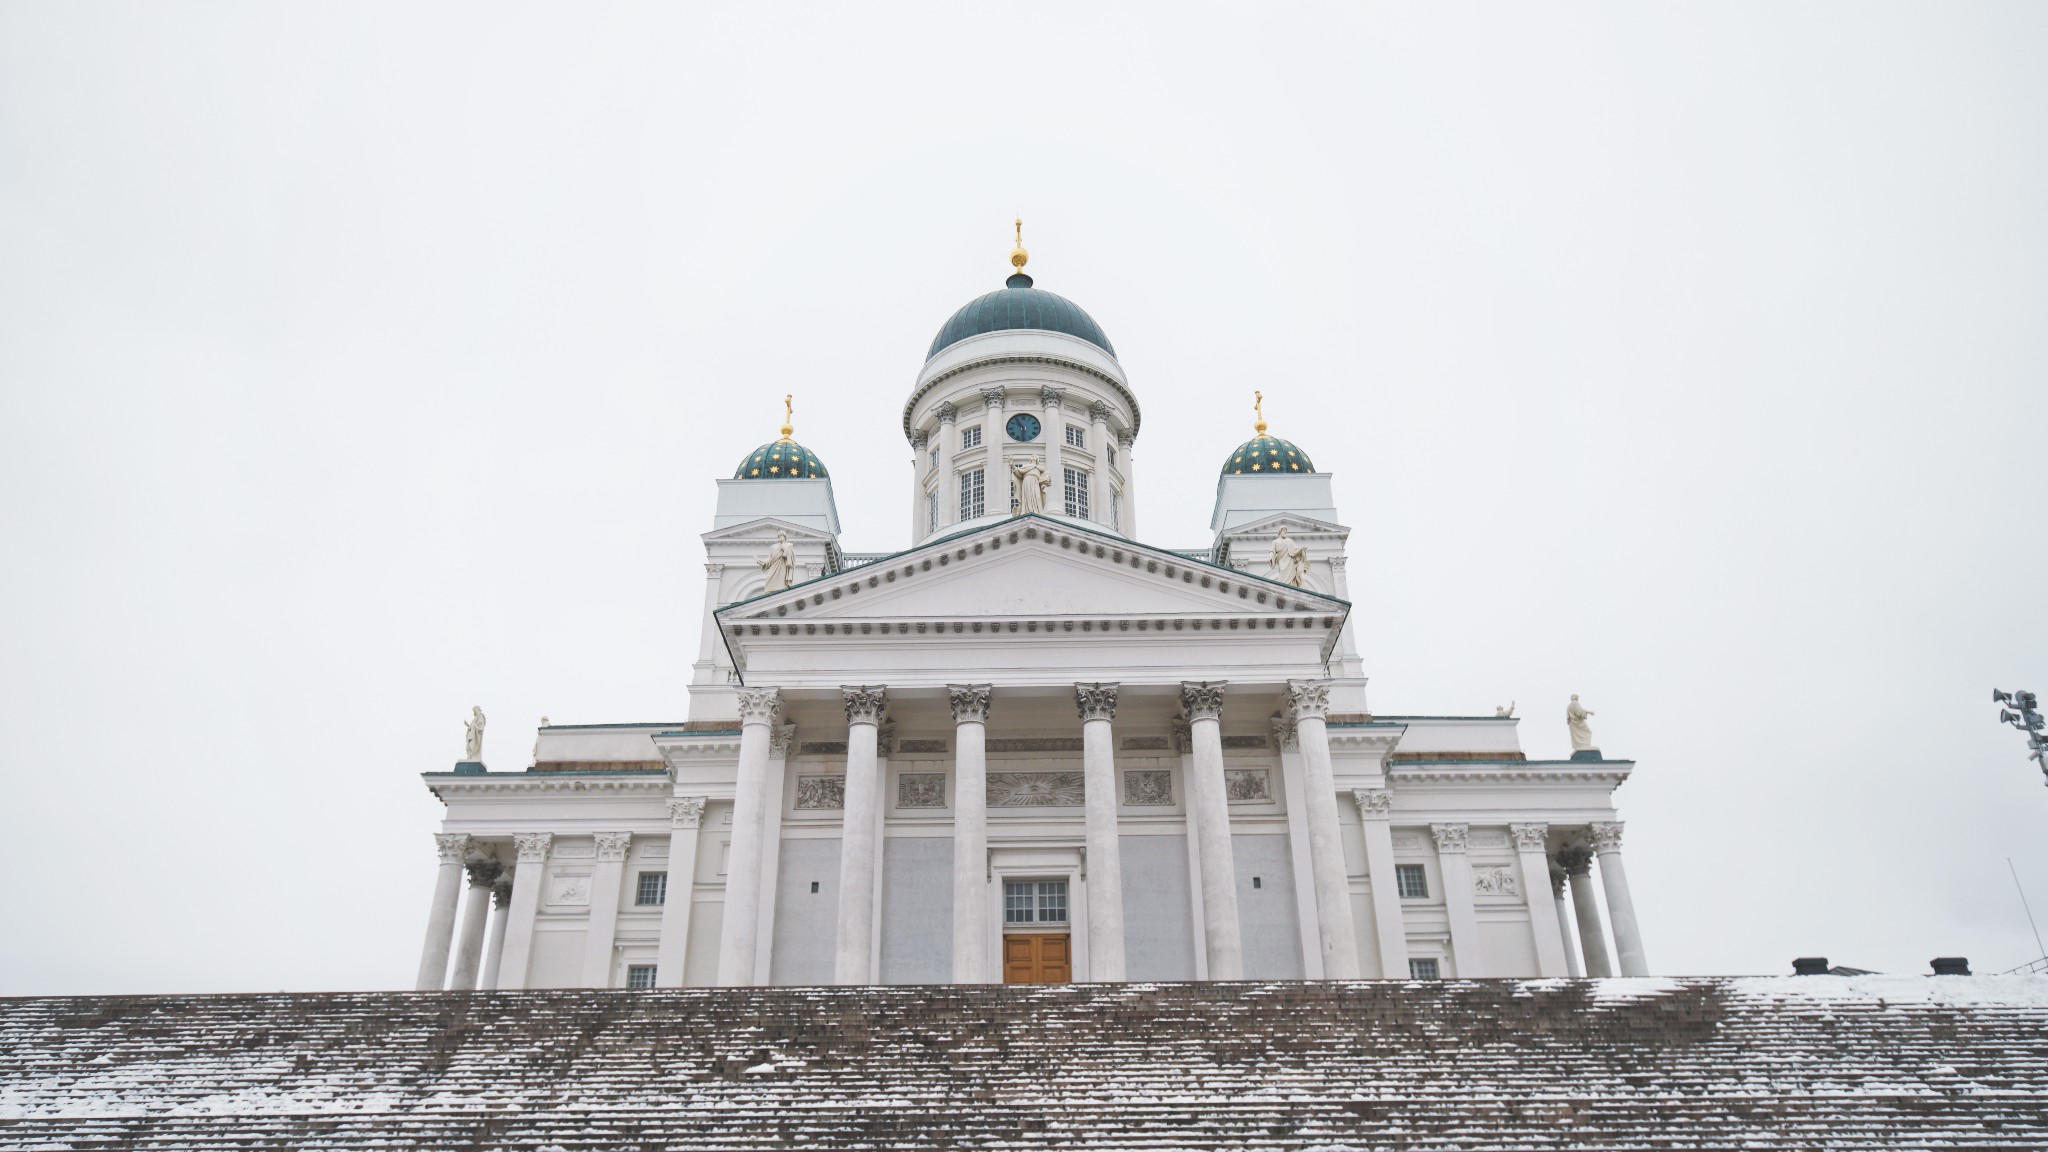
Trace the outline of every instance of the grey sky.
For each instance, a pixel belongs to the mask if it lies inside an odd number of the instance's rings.
[[[1957,953],[1995,970],[2036,956],[2005,859],[2048,915],[2048,789],[1988,700],[1991,685],[2048,688],[2040,416],[2048,306],[2048,6],[1963,4],[973,8],[4,3],[0,18],[0,856],[8,879],[0,993],[404,987],[418,962],[439,809],[416,776],[452,764],[471,703],[489,712],[488,761],[523,765],[535,723],[681,719],[715,479],[776,428],[784,391],[796,393],[798,437],[830,466],[851,550],[906,544],[909,464],[899,410],[931,336],[955,306],[1001,283],[1012,215],[1023,214],[1037,283],[1082,303],[1111,334],[1142,404],[1140,534],[1168,547],[1203,545],[1217,467],[1250,430],[1250,395],[1337,480],[1376,712],[1469,715],[1517,699],[1532,754],[1565,754],[1564,700],[1582,692],[1604,749],[1642,764],[1618,797],[1652,968],[1669,973],[1778,972],[1803,953],[1899,972]]]

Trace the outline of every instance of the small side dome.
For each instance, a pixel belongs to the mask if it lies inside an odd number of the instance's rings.
[[[732,478],[750,480],[795,479],[828,479],[828,472],[816,455],[793,440],[791,419],[793,414],[792,395],[785,395],[785,422],[780,431],[780,438],[759,447],[742,460]]]
[[[1263,418],[1263,392],[1255,392],[1255,437],[1241,445],[1234,451],[1221,470],[1222,475],[1260,475],[1313,473],[1315,469],[1307,454],[1292,442],[1267,435],[1267,424]]]

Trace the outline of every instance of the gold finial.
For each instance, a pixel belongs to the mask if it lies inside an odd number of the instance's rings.
[[[1267,424],[1263,417],[1262,404],[1262,393],[1255,390],[1255,411],[1256,415],[1255,430],[1258,435],[1264,435],[1267,429]]]
[[[780,438],[784,441],[790,441],[793,431],[792,421],[793,415],[793,394],[785,394],[785,420],[780,430]]]
[[[1016,242],[1010,257],[1010,261],[1017,273],[1022,273],[1025,266],[1028,261],[1028,253],[1022,243],[1021,234],[1022,221],[1019,217],[1015,222],[1016,230]]]

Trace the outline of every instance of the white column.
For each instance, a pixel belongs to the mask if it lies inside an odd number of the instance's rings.
[[[1122,503],[1122,524],[1120,530],[1125,536],[1137,539],[1135,492],[1134,438],[1127,433],[1119,434],[1120,467],[1126,482],[1123,488]]]
[[[1568,877],[1586,975],[1593,978],[1609,977],[1613,973],[1590,877],[1592,853],[1583,848],[1573,848],[1560,853],[1560,860]]]
[[[959,520],[959,501],[958,482],[953,462],[958,446],[959,430],[956,425],[957,411],[949,401],[940,405],[937,411],[939,423],[936,433],[939,457],[935,490],[938,494],[940,506],[939,531]],[[923,540],[934,533],[922,530],[912,536],[913,540]]]
[[[494,860],[480,860],[466,864],[469,886],[455,956],[455,969],[449,985],[452,990],[474,990],[477,986],[482,957],[486,925],[492,901],[493,888],[502,869]]]
[[[737,770],[732,833],[728,849],[726,893],[721,927],[718,984],[726,986],[746,986],[754,982],[758,936],[757,927],[763,842],[763,813],[772,726],[781,700],[776,688],[739,688],[737,694],[742,730]]]
[[[758,932],[754,984],[764,987],[771,983],[776,907],[779,897],[779,870],[788,758],[795,749],[796,726],[784,724],[771,728],[769,760],[763,794],[762,817],[762,855],[760,881],[758,887]]]
[[[1200,872],[1208,978],[1215,981],[1243,979],[1242,945],[1235,889],[1234,860],[1224,778],[1220,723],[1225,682],[1182,682],[1181,699],[1188,720],[1193,751],[1188,790],[1195,836],[1199,841]]]
[[[1325,978],[1322,953],[1320,920],[1310,851],[1306,804],[1305,772],[1296,723],[1281,714],[1269,718],[1273,739],[1279,752],[1286,806],[1291,871],[1296,902],[1299,942],[1306,979],[1317,980]]]
[[[695,875],[701,823],[706,804],[704,796],[683,796],[668,801],[668,808],[671,818],[669,869],[662,913],[657,956],[656,982],[658,986],[672,988],[684,986],[689,935],[694,902]]]
[[[1041,389],[1041,408],[1043,416],[1042,438],[1046,469],[1051,480],[1051,488],[1048,495],[1047,512],[1057,515],[1065,515],[1064,493],[1065,421],[1063,410],[1064,389],[1044,385]]]
[[[1566,877],[1563,871],[1553,867],[1549,876],[1558,927],[1567,965],[1567,974],[1574,979],[1583,977],[1584,973],[1577,950],[1573,944],[1574,927],[1566,896]]]
[[[438,869],[424,945],[416,982],[416,990],[441,990],[446,975],[460,894],[464,859],[471,838],[464,834],[444,833],[435,835]]]
[[[1382,966],[1381,977],[1387,979],[1409,979],[1404,913],[1401,904],[1391,837],[1392,792],[1385,789],[1357,789],[1352,794],[1360,813],[1378,950]]]
[[[1619,969],[1622,976],[1637,977],[1649,975],[1644,947],[1628,887],[1620,850],[1623,824],[1619,822],[1596,823],[1591,826],[1603,886],[1607,901],[1610,927],[1613,933]]]
[[[937,473],[927,474],[927,451],[930,446],[930,438],[923,431],[915,431],[910,438],[912,454],[912,529],[909,539],[914,542],[922,540],[929,531],[926,513],[926,494],[928,490],[928,481],[936,481]]]
[[[1328,979],[1350,980],[1359,978],[1359,962],[1350,905],[1348,871],[1345,865],[1337,810],[1333,767],[1328,742],[1326,722],[1330,684],[1326,681],[1288,681],[1287,690],[1304,764],[1304,794],[1324,977]]]
[[[1090,683],[1074,685],[1083,736],[1085,821],[1086,828],[1089,979],[1096,982],[1124,982],[1126,975],[1120,855],[1119,795],[1114,755],[1112,724],[1119,694],[1119,684]]]
[[[608,988],[612,985],[614,945],[624,866],[631,839],[630,832],[595,833],[596,857],[592,880],[592,890],[582,969],[581,985],[587,987]]]
[[[1443,823],[1430,826],[1437,850],[1457,977],[1465,979],[1487,976],[1486,963],[1479,943],[1471,873],[1467,853],[1468,825],[1463,823]]]
[[[1517,851],[1526,906],[1530,918],[1538,966],[1538,975],[1547,979],[1570,975],[1563,936],[1555,919],[1554,910],[1545,906],[1553,902],[1544,897],[1550,889],[1549,880],[1550,873],[1546,846],[1548,827],[1541,823],[1519,823],[1508,826]]]
[[[877,810],[879,798],[878,726],[886,706],[886,688],[862,685],[842,687],[849,730],[841,847],[840,892],[837,923],[834,983],[846,985],[873,984],[872,958],[874,901],[877,858]]]
[[[952,978],[954,983],[981,983],[991,980],[986,937],[988,909],[986,779],[986,723],[993,694],[989,684],[948,685],[948,694],[956,726],[953,788],[954,832],[952,946]]]
[[[480,990],[495,990],[499,985],[499,976],[502,964],[509,908],[513,887],[509,871],[503,871],[492,889],[492,904],[496,914],[491,919],[479,986]]]
[[[1108,452],[1112,443],[1108,427],[1108,405],[1098,400],[1090,407],[1089,457],[1093,464],[1091,520],[1115,528],[1110,519],[1112,499],[1111,495],[1115,488],[1112,471],[1107,462]]]
[[[981,389],[984,402],[982,448],[984,456],[985,502],[984,511],[985,515],[1006,515],[1010,513],[1008,468],[1003,455],[1004,440],[1003,423],[1006,400],[1005,390],[999,386]]]
[[[496,986],[505,989],[521,989],[526,987],[535,921],[545,877],[545,865],[552,843],[552,833],[524,833],[514,835],[517,859],[510,905],[507,910],[507,927],[503,956]]]

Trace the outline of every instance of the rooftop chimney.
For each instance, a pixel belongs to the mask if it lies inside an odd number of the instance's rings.
[[[1938,957],[1930,961],[1933,975],[1954,975],[1967,976],[1971,974],[1967,958],[1961,957]]]
[[[1793,961],[1795,975],[1805,976],[1829,974],[1829,963],[1826,957],[1801,957]]]

